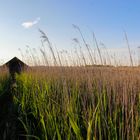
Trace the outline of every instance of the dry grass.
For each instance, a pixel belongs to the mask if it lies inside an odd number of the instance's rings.
[[[111,59],[107,51],[109,65],[103,65],[104,60],[95,36],[93,36],[96,42],[96,46],[98,51],[99,59],[95,57],[91,48],[87,44],[79,27],[75,26],[76,30],[80,33],[84,46],[87,50],[89,55],[88,57],[89,61],[87,59],[78,39],[74,37],[74,40],[77,44],[80,50],[76,52],[76,60],[64,49],[65,55],[61,53],[56,49],[53,48],[52,44],[45,33],[40,30],[42,39],[42,46],[40,50],[42,58],[36,56],[32,49],[28,48],[29,53],[28,60],[30,62],[34,62],[35,66],[30,68],[28,71],[16,76],[17,87],[11,91],[13,98],[13,109],[15,112],[14,125],[16,123],[20,131],[16,131],[15,137],[29,139],[33,138],[40,140],[56,139],[60,140],[64,139],[71,140],[103,140],[101,139],[110,140],[131,140],[140,139],[140,71],[139,67],[134,67],[132,62],[131,63],[132,67],[115,67],[111,66]],[[0,96],[3,91],[7,82],[7,70],[0,68]],[[3,124],[3,119],[0,122],[1,129],[0,134],[0,138],[4,138],[6,134],[10,137],[10,128],[6,127],[8,122],[7,119]],[[51,56],[51,62],[46,52],[47,48],[50,52]],[[45,66],[38,66],[42,60]],[[98,65],[97,59],[100,60],[100,65]],[[46,42],[48,46],[44,46]],[[132,59],[131,54],[129,59]]]
[[[45,125],[45,131],[43,131],[41,136],[36,132],[29,132],[28,135],[34,135],[42,138],[45,136],[52,139],[53,138],[53,134],[57,133],[56,138],[61,137],[61,139],[68,139],[68,135],[70,139],[111,139],[138,139],[140,132],[140,119],[139,114],[140,98],[139,94],[140,90],[140,72],[139,68],[135,67],[117,67],[119,68],[111,67],[48,67],[47,70],[44,66],[43,68],[32,68],[32,70],[27,72],[22,75],[17,77],[19,88],[17,92],[17,98],[23,105],[22,111],[27,112],[27,108],[31,107],[30,110],[35,116],[36,120],[41,118],[38,116],[43,116],[43,122]],[[52,129],[47,125],[49,120],[51,119],[47,117],[52,117],[52,122],[48,123],[54,128]],[[34,106],[33,109],[29,103],[24,98],[28,99],[28,97]],[[27,126],[27,122],[24,122]],[[22,118],[22,114],[20,117]],[[31,129],[30,127],[27,129]]]

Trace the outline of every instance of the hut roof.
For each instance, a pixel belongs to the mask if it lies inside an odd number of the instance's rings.
[[[5,65],[8,67],[9,71],[11,74],[15,73],[19,73],[28,67],[28,65],[27,65],[19,59],[16,57],[12,58],[11,60],[4,64]]]
[[[18,58],[16,57],[13,58],[4,64],[7,66],[11,65],[12,64],[16,64],[17,63],[18,64],[28,66]]]

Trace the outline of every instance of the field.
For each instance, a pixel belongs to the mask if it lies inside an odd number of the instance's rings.
[[[96,46],[96,54],[87,44],[79,27],[74,25],[74,28],[80,33],[82,40],[84,46],[80,46],[81,42],[76,38],[73,39],[78,46],[74,53],[70,54],[64,50],[60,52],[55,48],[53,48],[52,44],[45,33],[40,30],[42,40],[42,45],[40,48],[40,56],[35,48],[33,50],[27,45],[26,55],[20,50],[22,58],[27,58],[27,61],[34,65],[20,74],[16,74],[14,78],[9,74],[7,68],[0,67],[0,139],[5,140],[63,140],[133,140],[140,139],[140,71],[139,67],[133,64],[137,63],[133,61],[129,45],[128,46],[130,62],[130,66],[121,66],[114,57],[112,60],[107,48],[105,54],[102,53],[98,45],[98,43],[94,34],[94,39]],[[83,47],[87,50],[86,54],[82,49]],[[128,44],[127,35],[126,37],[127,42]]]
[[[130,139],[134,140],[140,138],[140,70],[138,67],[83,67],[42,67],[34,68],[19,75],[16,75],[16,86],[6,89],[9,82],[9,77],[6,70],[0,70],[0,91],[1,97],[8,91],[12,94],[11,105],[2,105],[2,104],[9,104],[2,101],[0,110],[2,112],[0,118],[0,135],[1,139],[5,139],[9,137],[13,139],[26,139],[51,140],[55,139],[62,140],[98,140],[106,139],[111,140]],[[6,110],[9,114],[4,113]]]

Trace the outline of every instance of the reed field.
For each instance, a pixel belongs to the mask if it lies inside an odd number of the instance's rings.
[[[87,46],[85,41],[81,32],[81,36],[87,50],[90,63],[89,64],[81,49],[80,56],[78,54],[75,64],[73,60],[68,64],[74,64],[70,66],[63,63],[61,55],[53,50],[53,48],[48,38],[44,32],[40,31],[43,41],[47,42],[52,58],[51,63],[42,47],[40,51],[42,55],[42,59],[45,63],[45,66],[40,66],[36,65],[29,68],[29,70],[25,71],[20,74],[16,74],[16,83],[11,87],[7,86],[10,80],[10,76],[6,69],[0,69],[0,100],[6,94],[11,94],[10,101],[7,106],[7,104],[1,100],[0,107],[1,114],[0,115],[0,138],[4,140],[10,139],[41,140],[140,140],[140,68],[136,66],[133,66],[133,61],[130,53],[130,67],[115,67],[111,65],[106,65],[99,48],[97,40],[96,43],[99,56],[100,65],[97,65],[96,60],[93,56],[91,49]],[[37,64],[40,63],[31,50],[29,58]],[[107,57],[109,62],[111,63],[110,57]],[[78,40],[74,40],[79,44]],[[81,30],[77,27],[75,28],[79,30]]]

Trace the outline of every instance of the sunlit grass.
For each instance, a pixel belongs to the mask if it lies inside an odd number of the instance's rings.
[[[62,74],[61,68],[52,68],[48,69],[44,72],[40,71],[40,72],[34,70],[17,75],[17,88],[15,92],[14,101],[15,105],[18,109],[18,119],[25,133],[19,135],[29,138],[33,137],[36,139],[74,139],[72,140],[79,139],[88,139],[86,140],[95,139],[111,139],[137,139],[139,136],[140,120],[139,113],[140,99],[139,95],[140,87],[139,88],[140,80],[140,71],[136,67],[136,69],[106,68],[97,67],[93,68],[81,68],[65,68]]]

